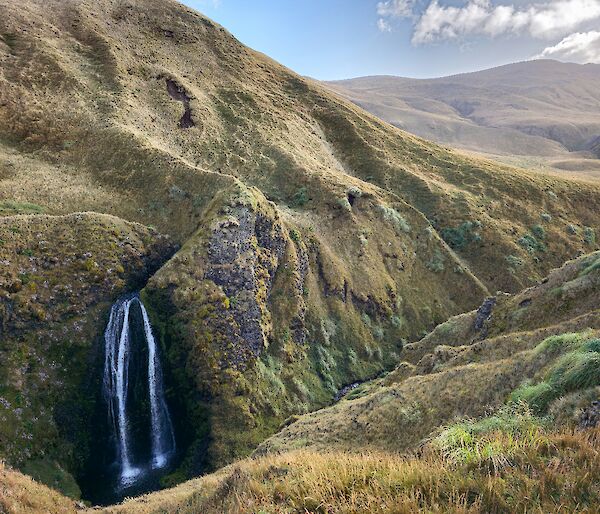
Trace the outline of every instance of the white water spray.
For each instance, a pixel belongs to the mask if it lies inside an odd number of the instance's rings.
[[[174,434],[170,417],[164,396],[164,391],[162,381],[162,371],[159,357],[158,357],[155,341],[147,312],[143,304],[139,302],[141,309],[143,319],[145,336],[148,346],[148,379],[151,415],[152,455],[152,466],[155,468],[161,468],[166,465],[175,448],[175,441]]]
[[[137,295],[117,301],[112,307],[108,324],[105,333],[105,359],[103,383],[103,390],[108,406],[108,414],[116,441],[117,457],[120,470],[120,486],[129,487],[144,476],[146,466],[134,464],[131,448],[131,436],[129,427],[128,410],[129,362],[131,358],[130,311],[132,305],[138,304],[142,313],[144,337],[148,350],[148,393],[150,408],[151,461],[148,465],[155,470],[165,467],[175,452],[175,439],[172,424],[164,394],[161,364],[147,311]]]

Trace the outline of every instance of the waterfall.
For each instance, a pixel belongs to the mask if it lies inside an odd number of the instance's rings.
[[[143,304],[139,302],[143,318],[145,338],[147,342],[149,355],[148,362],[148,379],[151,415],[152,455],[152,466],[155,468],[161,468],[165,466],[169,457],[173,453],[175,446],[174,434],[170,417],[164,396],[164,391],[162,381],[162,373],[160,361],[157,352],[155,341],[147,312]]]
[[[112,307],[105,333],[105,358],[103,382],[103,391],[108,407],[108,416],[116,446],[117,462],[120,470],[119,483],[125,487],[131,486],[144,476],[148,468],[155,469],[164,468],[175,453],[175,438],[172,424],[164,394],[161,365],[155,339],[146,309],[137,295],[133,295],[118,300]],[[151,443],[150,462],[140,462],[135,457],[133,450],[134,443],[131,433],[129,411],[132,406],[128,403],[130,386],[130,364],[135,350],[132,346],[132,332],[134,328],[142,328],[143,338],[148,351],[147,373],[148,385],[147,390],[150,424],[148,428]],[[132,327],[131,308],[136,306],[140,309],[143,327]]]

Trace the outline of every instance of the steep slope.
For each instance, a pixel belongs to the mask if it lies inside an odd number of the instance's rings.
[[[600,498],[599,409],[590,406],[600,391],[600,347],[599,312],[600,252],[573,261],[551,274],[543,283],[515,295],[489,300],[477,311],[450,319],[422,340],[406,347],[403,355],[407,360],[392,373],[362,386],[336,406],[300,418],[264,444],[253,458],[239,461],[212,474],[157,493],[150,494],[92,512],[120,514],[175,512],[376,512],[447,512],[474,513],[497,512],[594,512]],[[0,504],[8,513],[44,511],[54,513],[74,511],[73,502],[0,465]],[[511,404],[497,409],[510,396]]]
[[[512,64],[478,72],[434,79],[420,80],[395,77],[367,77],[327,83],[329,87],[381,118],[416,135],[461,148],[494,155],[515,156],[533,156],[558,168],[575,170],[589,168],[600,171],[600,163],[593,158],[593,145],[600,132],[600,96],[595,85],[600,79],[600,65],[580,65],[547,60],[539,60]]]
[[[542,283],[513,296],[505,295],[487,300],[479,310],[450,319],[420,341],[406,346],[400,355],[402,362],[397,369],[378,381],[365,384],[334,406],[302,417],[261,445],[257,453],[306,448],[313,450],[372,450],[403,451],[413,447],[437,428],[457,418],[481,416],[503,404],[520,385],[532,380],[538,381],[559,362],[564,367],[572,358],[560,359],[585,341],[598,340],[600,325],[599,293],[600,275],[600,252],[570,262],[554,272]],[[550,402],[571,393],[577,393],[569,401],[558,406],[556,414],[568,419],[577,408],[586,407],[597,395],[600,377],[593,369],[597,369],[597,361],[589,361],[590,382],[579,378],[574,387],[556,391],[556,396],[548,396]],[[587,396],[577,396],[580,390],[590,389]],[[561,371],[566,375],[568,366]]]
[[[75,504],[72,500],[45,486],[36,482],[30,477],[7,468],[0,462],[0,482],[2,486],[0,490],[0,507],[3,513],[11,514],[15,513],[30,514],[38,514],[42,512],[53,514],[64,514],[77,512]]]
[[[213,22],[171,0],[30,0],[20,3],[0,0],[0,103],[0,213],[41,212],[58,216],[80,211],[97,211],[158,228],[182,248],[150,278],[142,293],[167,360],[168,395],[175,417],[182,466],[165,482],[178,481],[246,455],[291,416],[328,405],[343,386],[393,368],[404,343],[416,340],[443,320],[478,306],[491,289],[517,290],[532,283],[569,257],[598,248],[600,190],[595,185],[544,178],[453,153],[396,129],[246,47]],[[94,314],[95,331],[85,336],[90,355],[101,351],[96,342],[109,305]],[[46,449],[25,439],[22,449],[31,461]],[[80,467],[56,451],[58,463],[81,477]],[[2,285],[2,302],[10,312],[18,298]],[[3,440],[0,451],[12,464],[27,465],[11,456],[9,442]],[[53,340],[51,351],[65,352],[67,344]],[[27,324],[33,334],[42,334],[43,326]],[[61,253],[64,244],[58,238],[54,252]],[[75,428],[75,437],[86,436],[86,430]],[[78,460],[90,455],[74,452]]]

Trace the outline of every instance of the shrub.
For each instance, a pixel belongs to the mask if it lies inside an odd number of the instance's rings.
[[[449,246],[454,249],[461,249],[473,242],[479,242],[481,238],[480,234],[474,230],[481,227],[481,222],[475,222],[467,221],[456,227],[445,228],[441,230],[440,235]]]
[[[403,233],[409,233],[411,230],[409,223],[407,221],[396,209],[380,204],[377,208],[381,213],[384,220],[392,225],[398,234]]]
[[[548,223],[552,220],[552,216],[548,213],[543,213],[541,214],[541,218],[544,222]]]
[[[361,189],[357,187],[353,186],[348,189],[347,194],[349,198],[349,201],[351,201],[350,199],[354,199],[362,197],[363,193]]]
[[[435,273],[439,273],[445,270],[444,262],[444,258],[440,251],[436,249],[433,255],[426,265],[427,268]]]
[[[394,315],[391,319],[391,324],[396,328],[400,328],[403,324],[402,318],[398,316]]]
[[[299,243],[301,240],[301,236],[298,230],[294,229],[291,229],[289,232],[290,237],[295,243]]]
[[[531,234],[526,234],[517,241],[519,245],[525,249],[528,253],[533,254],[537,252],[545,252],[546,248],[545,244],[537,239],[535,235]]]
[[[370,317],[367,313],[362,313],[361,318],[361,319],[366,326],[371,327],[372,325],[372,321]]]
[[[323,318],[321,321],[321,331],[324,341],[326,345],[330,345],[332,338],[336,335],[338,328],[335,322],[329,318]]]
[[[576,235],[578,232],[578,228],[574,225],[572,224],[568,224],[566,228],[567,233],[571,234],[572,235]]]
[[[347,197],[342,197],[344,198],[339,198],[337,201],[338,206],[343,210],[351,213],[352,207]]]
[[[384,337],[384,331],[381,327],[377,325],[378,326],[374,326],[372,330],[373,336],[378,340],[382,340]]]
[[[293,197],[293,205],[300,207],[304,206],[309,200],[308,192],[307,188],[303,186],[299,189],[296,192]]]
[[[509,255],[505,257],[505,258],[510,268],[516,269],[516,268],[521,266],[525,263],[524,262],[520,257],[513,255]]]
[[[534,236],[538,239],[542,241],[546,239],[546,233],[544,227],[538,224],[533,227],[532,227],[531,231]]]
[[[584,227],[583,234],[584,240],[587,244],[591,246],[595,246],[596,242],[596,236],[595,231],[593,228],[589,227]]]

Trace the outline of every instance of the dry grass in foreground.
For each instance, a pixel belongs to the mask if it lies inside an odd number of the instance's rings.
[[[6,468],[0,460],[0,514],[8,514],[71,513],[77,511],[74,502],[58,493],[36,482],[29,477],[20,473]]]
[[[479,421],[463,421],[441,431],[414,456],[407,457],[391,454],[319,453],[300,451],[246,460],[203,478],[191,481],[174,488],[127,501],[122,505],[88,511],[107,514],[177,513],[181,514],[240,513],[411,513],[415,512],[444,513],[596,513],[600,504],[600,429],[586,431],[550,430],[549,423],[522,410],[506,408],[498,414]],[[0,463],[0,513],[74,513],[79,508],[72,501],[23,475],[5,468]]]
[[[390,454],[317,453],[301,451],[244,461],[203,479],[190,482],[174,489],[146,496],[106,510],[111,513],[144,513],[167,512],[190,513],[374,513],[379,512],[528,513],[597,512],[600,504],[600,429],[583,432],[546,430],[543,420],[514,412],[512,417],[495,416],[479,422],[463,422],[446,429],[423,448],[418,456],[406,457]]]

